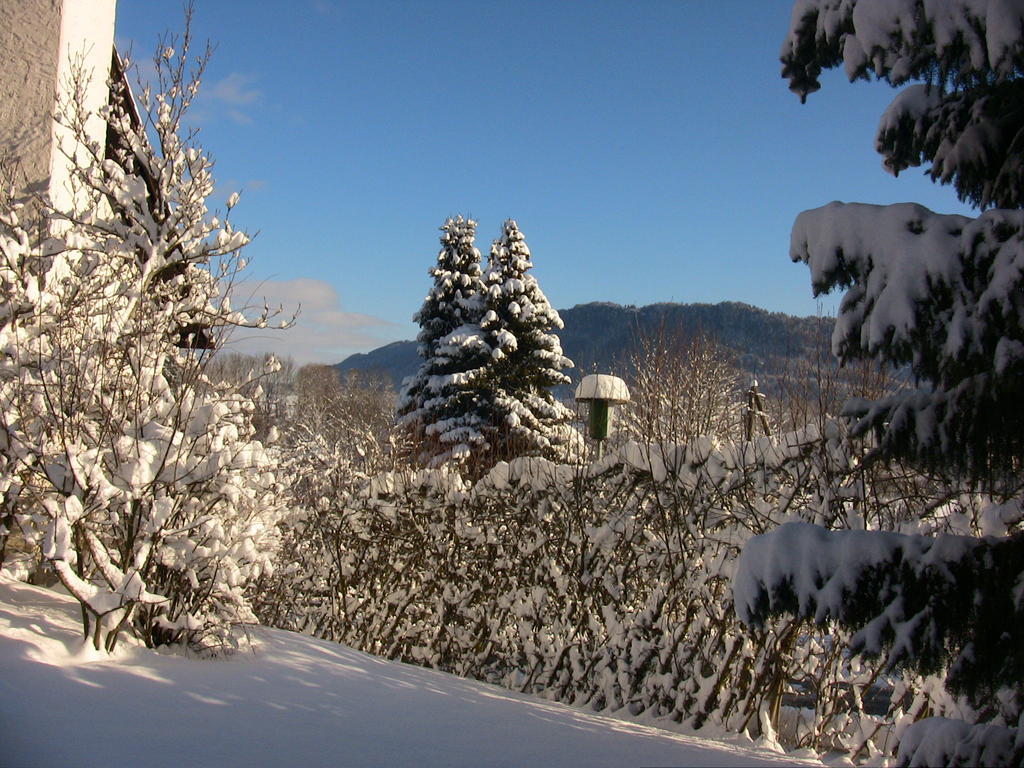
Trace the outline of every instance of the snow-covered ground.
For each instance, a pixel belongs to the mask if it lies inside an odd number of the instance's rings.
[[[62,595],[0,577],[0,765],[5,766],[327,766],[399,765],[434,766],[737,766],[819,764],[740,744],[711,741],[590,713],[424,669],[381,660],[329,642],[289,632],[259,628],[253,629],[253,649],[226,660],[198,660],[127,646],[111,660],[81,649],[76,603]]]

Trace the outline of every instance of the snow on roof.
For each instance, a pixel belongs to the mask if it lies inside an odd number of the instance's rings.
[[[622,403],[629,402],[630,396],[624,381],[616,376],[605,374],[594,374],[584,377],[574,393],[576,401],[606,400],[612,403]]]

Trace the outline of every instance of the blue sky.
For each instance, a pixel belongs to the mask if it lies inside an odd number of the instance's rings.
[[[896,179],[884,173],[872,142],[879,115],[896,92],[882,83],[847,83],[840,72],[826,75],[824,88],[802,105],[779,76],[778,53],[789,23],[790,3],[779,0],[368,0],[304,0],[246,3],[235,0],[196,0],[193,35],[217,45],[193,114],[203,146],[214,155],[221,199],[241,189],[235,222],[258,235],[246,253],[251,263],[243,293],[304,307],[296,330],[237,343],[243,352],[263,347],[293,354],[299,361],[338,362],[348,354],[416,335],[412,318],[428,289],[444,218],[461,213],[479,220],[477,245],[485,256],[505,217],[517,219],[534,255],[535,273],[552,304],[560,309],[595,300],[623,303],[744,301],[770,310],[805,315],[817,312],[806,268],[788,261],[789,230],[798,212],[836,200],[881,203],[915,201],[941,212],[968,213],[948,187],[938,187],[913,168]],[[118,0],[117,39],[140,61],[151,56],[160,33],[181,31],[183,14],[180,0]]]

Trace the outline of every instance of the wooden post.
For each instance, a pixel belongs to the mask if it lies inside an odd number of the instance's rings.
[[[755,379],[746,393],[747,402],[744,414],[744,428],[745,440],[750,441],[753,435],[754,418],[758,418],[766,436],[770,436],[770,428],[764,408],[765,402],[765,396],[759,392],[757,382]]]

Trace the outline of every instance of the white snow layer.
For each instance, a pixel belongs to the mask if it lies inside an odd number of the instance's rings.
[[[429,670],[383,660],[304,635],[263,628],[251,629],[254,649],[223,660],[196,660],[127,646],[112,659],[81,651],[77,604],[68,597],[0,577],[0,764],[20,767],[70,765],[83,767],[120,765],[173,766],[348,766],[381,765],[451,766],[822,765],[816,761],[783,756],[748,746],[711,741],[590,713]]]
[[[630,398],[627,386],[623,380],[612,375],[604,374],[592,374],[584,377],[576,389],[574,397],[578,400],[607,400],[614,403],[622,403],[629,402]]]
[[[870,353],[897,343],[912,343],[923,305],[926,313],[937,285],[947,289],[951,295],[945,321],[943,354],[983,353],[986,330],[992,316],[1014,316],[1024,268],[1024,212],[991,210],[974,219],[956,215],[939,215],[913,202],[886,206],[835,203],[801,213],[793,225],[790,258],[809,264],[815,293],[827,292],[833,285],[850,286],[841,304],[833,335],[833,352],[840,354],[844,340],[852,341]],[[965,285],[965,275],[983,259],[990,260],[984,289],[979,295]],[[999,353],[1015,357],[1020,350],[1003,345]],[[1000,233],[1004,230],[1013,234],[1008,238]],[[999,371],[998,359],[992,365]]]
[[[800,613],[806,615],[813,609],[813,617],[816,622],[841,615],[844,602],[858,588],[861,577],[867,569],[893,560],[897,553],[901,553],[902,561],[915,563],[922,567],[937,566],[961,560],[970,549],[980,543],[979,539],[966,536],[941,535],[935,537],[879,531],[849,530],[835,531],[803,522],[789,522],[770,532],[753,537],[746,543],[739,559],[733,582],[734,605],[739,619],[748,624],[757,623],[759,603],[767,596],[768,601],[784,584],[788,584],[797,598]],[[877,651],[880,647],[879,627],[869,625],[863,632],[867,650]]]
[[[1017,739],[1018,730],[998,725],[971,725],[963,721],[939,717],[929,717],[913,724],[905,731],[900,741],[897,763],[912,768],[925,768],[942,765],[978,765],[987,766],[1010,765]]]
[[[798,0],[794,3],[790,31],[782,46],[782,57],[792,56],[802,42],[797,32],[803,19],[814,16],[814,38],[820,42],[842,39],[844,64],[848,77],[854,77],[862,66],[870,62],[876,72],[888,71],[896,84],[906,80],[915,64],[911,42],[917,40],[919,25],[926,25],[933,35],[929,47],[938,58],[962,58],[964,71],[991,69],[998,77],[1013,77],[1024,43],[1020,31],[1024,23],[1024,4],[1019,0]],[[893,41],[906,41],[902,46]]]

